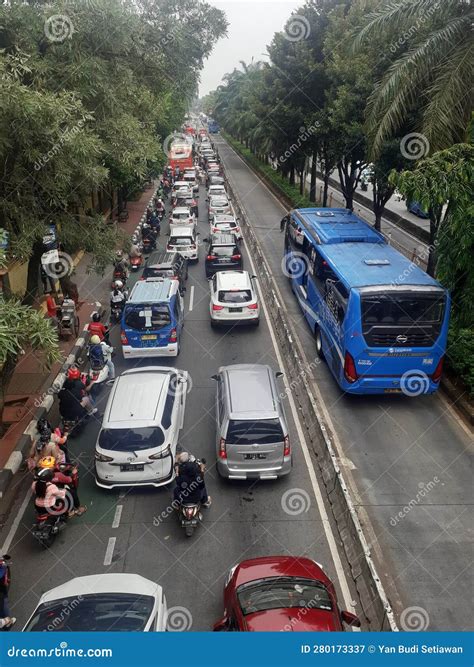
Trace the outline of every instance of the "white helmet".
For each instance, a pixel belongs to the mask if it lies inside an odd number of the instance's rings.
[[[114,285],[116,289],[122,289],[123,287],[123,282],[120,280],[116,280]]]

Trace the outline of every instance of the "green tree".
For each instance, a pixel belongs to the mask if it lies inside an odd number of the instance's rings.
[[[444,0],[437,2],[430,0],[391,0],[368,15],[354,42],[355,50],[365,51],[369,42],[382,33],[392,37],[390,50],[399,57],[390,65],[371,95],[369,103],[368,126],[373,156],[380,151],[384,140],[394,135],[410,117],[413,109],[419,109],[421,115],[417,127],[426,137],[433,150],[443,149],[466,139],[466,129],[472,109],[472,68],[474,44],[471,29],[473,18],[472,4],[463,0]]]
[[[392,172],[390,179],[392,184],[405,196],[408,201],[417,201],[429,212],[430,224],[430,250],[427,270],[430,275],[434,276],[436,268],[436,249],[444,234],[444,227],[445,221],[453,217],[458,227],[463,219],[463,233],[471,230],[467,238],[472,238],[472,226],[474,222],[467,214],[472,209],[474,174],[474,146],[470,144],[458,144],[448,149],[435,153],[431,157],[420,160],[412,171]]]

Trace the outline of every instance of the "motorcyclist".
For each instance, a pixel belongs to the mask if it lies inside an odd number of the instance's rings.
[[[113,347],[108,345],[105,341],[101,341],[98,336],[92,336],[89,343],[88,354],[92,367],[102,367],[107,364],[109,372],[108,379],[115,379],[115,367],[112,361],[111,356],[113,351]]]
[[[54,456],[57,460],[62,462],[65,461],[65,454],[59,446],[59,444],[52,439],[52,432],[48,435],[45,431],[39,438],[32,443],[26,462],[28,469],[31,471],[35,469],[38,463],[43,457],[50,456]]]
[[[87,330],[91,336],[98,335],[101,340],[108,337],[108,328],[100,321],[101,317],[99,312],[93,312],[91,316],[91,322],[87,325]]]
[[[133,242],[130,247],[129,255],[130,259],[140,257],[142,256],[142,252],[140,247],[137,243]]]
[[[110,304],[111,308],[118,304],[122,310],[125,304],[127,297],[127,293],[121,280],[116,280],[114,284],[114,288],[111,292],[110,297]]]
[[[205,507],[210,507],[211,503],[211,499],[207,492],[204,479],[204,475],[205,467],[203,463],[198,463],[195,458],[187,452],[182,452],[177,456],[175,466],[176,476],[175,480],[176,484],[173,493],[174,502],[194,504],[200,503]]]
[[[60,489],[53,483],[54,471],[49,468],[44,468],[38,471],[35,481],[33,481],[31,488],[35,496],[34,501],[35,509],[38,514],[42,514],[46,511],[53,516],[64,515],[67,511],[67,505],[65,501],[66,495],[66,489]]]
[[[115,276],[121,276],[124,281],[126,281],[128,276],[128,263],[125,258],[122,250],[117,250],[115,258],[114,271]]]
[[[88,393],[90,386],[86,387],[82,381],[80,372],[77,367],[73,366],[68,370],[67,377],[61,390],[58,395],[59,403],[59,410],[63,420],[74,421],[82,419],[86,413],[90,415],[97,413],[97,408],[94,407]]]
[[[63,489],[66,484],[68,486],[68,490],[73,502],[73,507],[69,510],[68,517],[80,516],[87,511],[87,506],[81,506],[78,494],[76,481],[78,473],[77,467],[73,465],[66,466],[58,464],[57,460],[52,456],[47,456],[39,460],[38,465],[38,472],[45,469],[49,469],[53,471],[52,483]]]
[[[155,234],[152,228],[149,223],[144,223],[142,229],[142,238],[143,242],[149,241],[148,242],[150,243],[151,247],[155,247],[156,241]]]

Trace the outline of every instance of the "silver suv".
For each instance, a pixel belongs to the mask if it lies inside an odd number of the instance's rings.
[[[217,381],[216,404],[216,439],[217,469],[221,476],[231,479],[273,479],[289,474],[292,466],[292,458],[286,417],[277,386],[276,378],[282,375],[273,371],[268,365],[254,364],[239,364],[221,367],[213,378]]]

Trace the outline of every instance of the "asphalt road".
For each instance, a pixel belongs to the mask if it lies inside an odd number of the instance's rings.
[[[25,479],[0,542],[10,533],[12,541],[8,549],[13,559],[10,601],[19,628],[33,610],[42,593],[74,577],[93,573],[120,572],[138,573],[161,584],[174,615],[174,623],[193,630],[209,630],[222,612],[222,592],[224,579],[230,567],[240,560],[257,556],[277,554],[308,555],[322,564],[337,586],[341,605],[352,599],[341,572],[337,570],[337,551],[332,553],[326,532],[328,524],[321,519],[322,505],[318,505],[290,407],[286,405],[294,456],[293,473],[280,481],[262,483],[228,483],[219,479],[215,471],[214,382],[211,378],[220,365],[247,362],[269,363],[276,371],[279,366],[266,318],[258,328],[215,331],[210,327],[208,286],[204,271],[204,247],[200,247],[200,263],[190,266],[185,302],[185,326],[179,358],[141,361],[138,365],[173,365],[189,371],[193,387],[187,397],[185,424],[180,445],[208,461],[207,486],[213,501],[212,507],[204,512],[204,523],[191,539],[186,538],[173,513],[167,511],[171,498],[171,488],[108,491],[96,487],[93,474],[93,454],[100,420],[90,422],[81,436],[69,441],[73,456],[80,461],[80,499],[89,508],[86,514],[69,522],[49,551],[42,550],[29,533],[33,520],[33,508],[25,497],[31,480]],[[110,275],[100,281],[94,275],[85,277],[79,291],[104,303],[108,300]],[[115,363],[117,374],[137,364],[122,358],[119,342],[119,329],[114,327],[110,341],[116,348]],[[201,188],[199,228],[203,239],[208,233],[205,191]],[[109,390],[105,389],[101,398],[105,401]],[[246,268],[251,270],[244,250]],[[111,564],[104,564],[108,552]]]
[[[408,625],[411,617],[426,630],[472,630],[472,577],[473,537],[472,436],[440,394],[415,398],[401,397],[360,397],[343,395],[324,363],[318,363],[312,337],[287,280],[281,270],[283,236],[279,231],[279,222],[285,210],[259,179],[223,139],[217,138],[219,152],[229,178],[241,200],[267,257],[287,310],[292,319],[309,361],[313,362],[316,389],[327,418],[346,475],[350,480],[357,508],[373,548],[386,589],[403,625]]]

